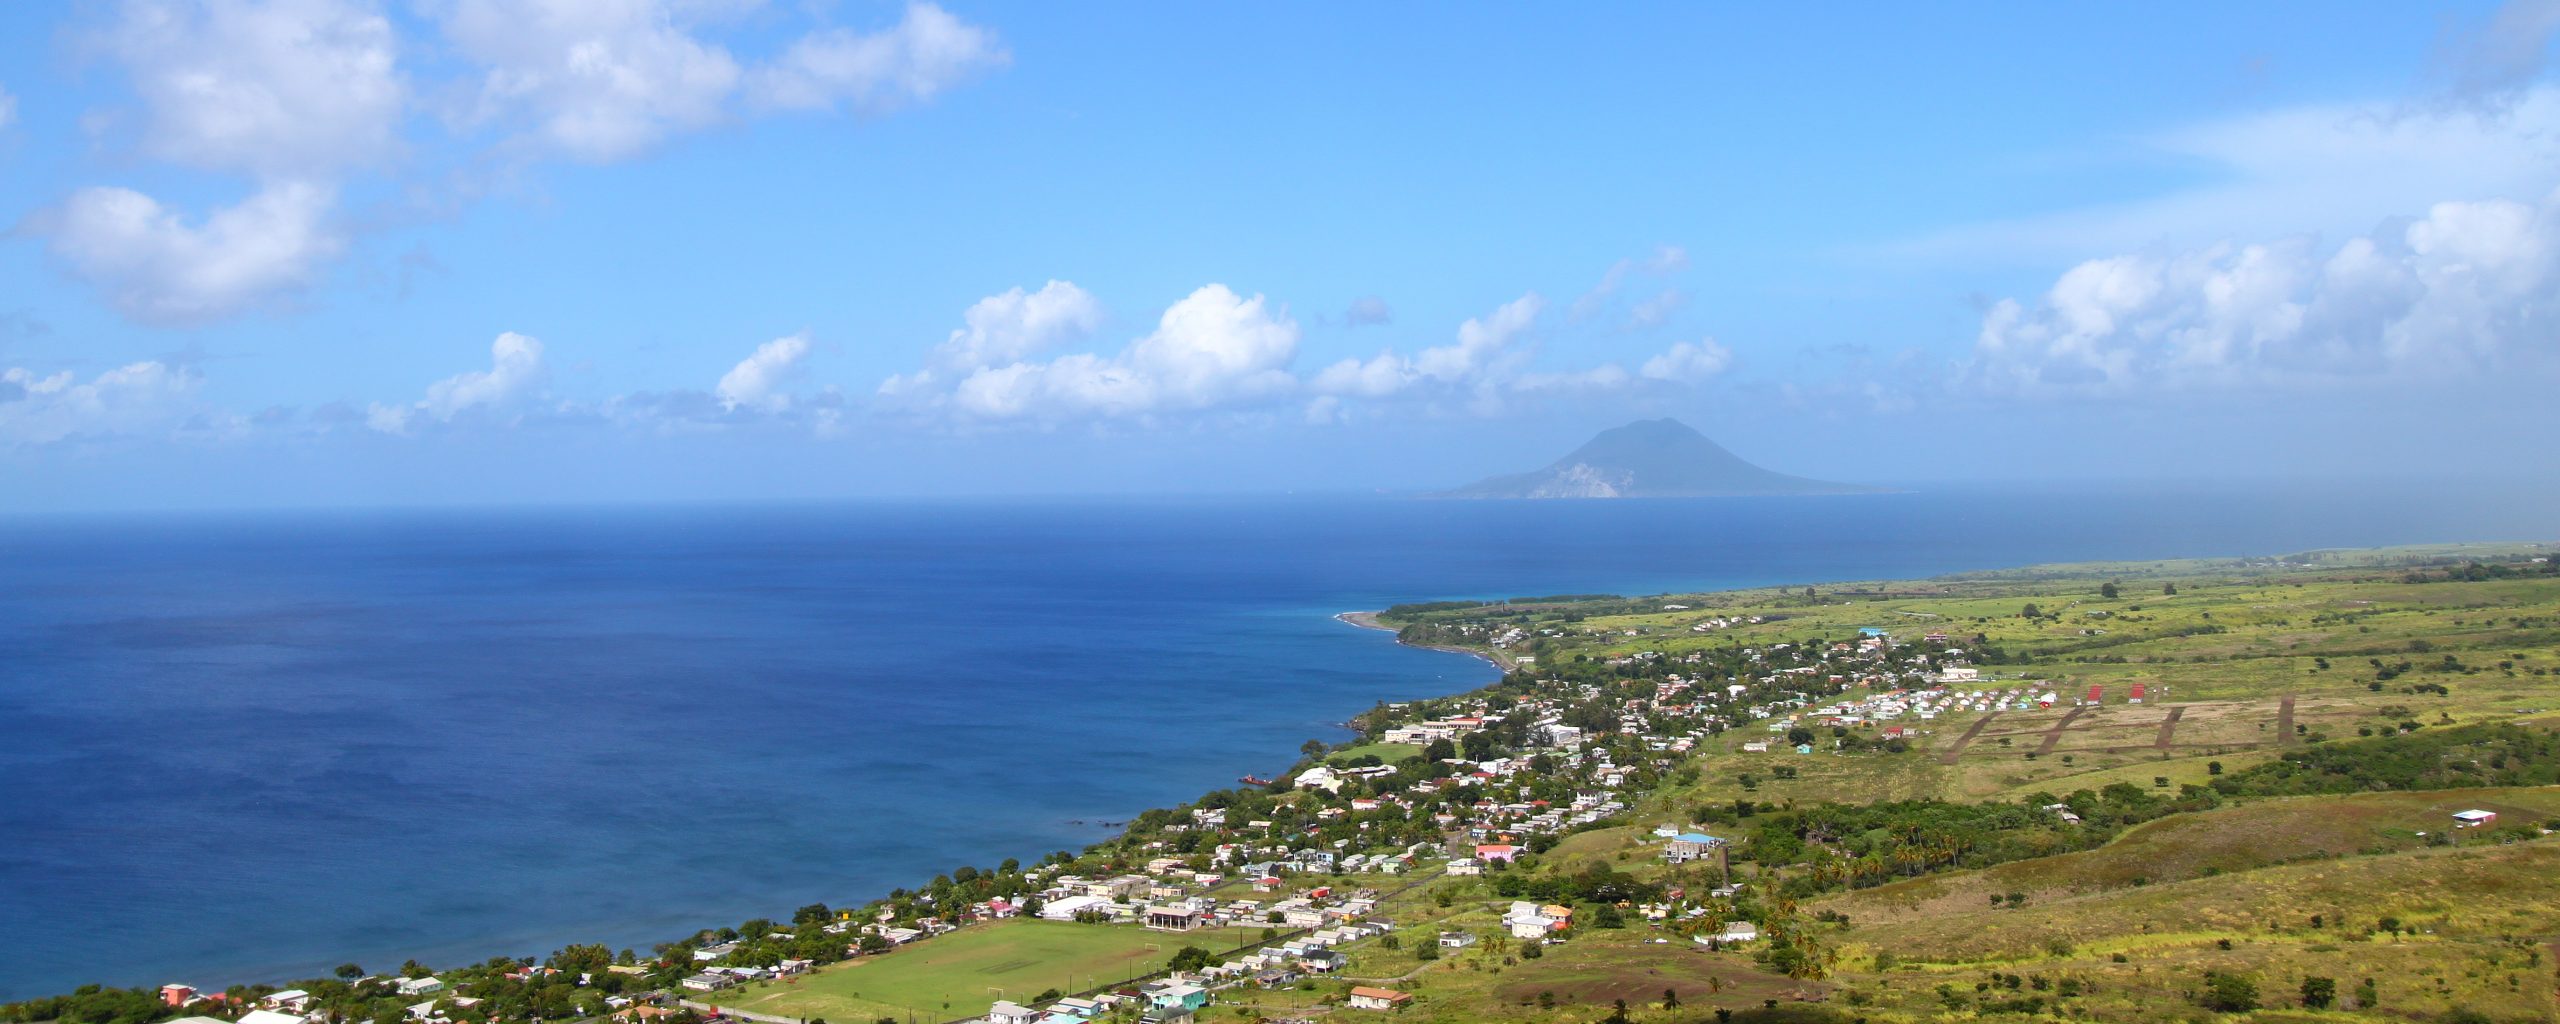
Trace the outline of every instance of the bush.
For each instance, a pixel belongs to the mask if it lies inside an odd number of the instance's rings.
[[[2221,972],[2208,972],[2205,977],[2205,987],[2199,998],[2199,1003],[2208,1009],[2225,1013],[2248,1012],[2258,1008],[2258,994],[2254,982],[2244,976]]]

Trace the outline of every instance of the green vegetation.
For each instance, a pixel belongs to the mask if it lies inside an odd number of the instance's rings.
[[[1252,924],[1178,936],[1115,925],[970,918],[992,898],[1027,903],[1060,875],[1219,873],[1222,848],[1422,854],[1411,874],[1284,867],[1284,892],[1260,896],[1231,876],[1196,895],[1265,901],[1320,887],[1370,896],[1396,931],[1348,945],[1340,976],[1222,990],[1205,1020],[1340,1014],[1352,984],[1384,984],[1415,994],[1403,1022],[2009,1021],[2402,1021],[2546,1019],[2556,997],[2548,908],[2560,895],[2560,757],[2560,577],[2547,548],[2509,545],[2302,553],[2278,558],[2037,567],[1918,581],[1834,584],[1639,598],[1582,595],[1397,606],[1377,618],[1409,641],[1527,660],[1482,692],[1371,709],[1352,744],[1311,743],[1284,781],[1139,814],[1124,834],[1083,851],[954,872],[855,908],[811,907],[634,951],[574,946],[539,962],[504,958],[439,974],[475,1005],[443,1004],[460,1024],[526,1024],[599,1015],[607,996],[674,989],[716,942],[723,966],[813,961],[816,971],[700,997],[729,1008],[842,1024],[891,1017],[941,1020],[1214,960],[1284,932]],[[94,988],[0,1008],[4,1020],[147,1024],[180,1014],[145,992]],[[401,1024],[407,1000],[353,964],[300,986],[336,1021]],[[1438,850],[1512,841],[1524,852],[1479,878],[1438,873]],[[1570,927],[1517,941],[1502,918],[1514,900],[1570,912]],[[1690,828],[1725,839],[1715,859],[1670,863],[1662,836]],[[1477,724],[1388,744],[1389,730],[1456,719]],[[1338,771],[1338,793],[1285,781],[1321,764]],[[947,930],[897,949],[864,929]],[[2494,825],[2455,829],[2453,813],[2493,811]],[[1527,824],[1606,799],[1597,809],[1546,828]],[[1482,939],[1443,950],[1442,931]]]
[[[947,1020],[982,1012],[998,998],[1026,1000],[1046,989],[1073,993],[1163,970],[1182,945],[1176,937],[1134,928],[1016,919],[977,926],[812,975],[697,996],[703,1002],[766,1014],[845,1021],[868,1020],[916,1012],[921,1019]]]

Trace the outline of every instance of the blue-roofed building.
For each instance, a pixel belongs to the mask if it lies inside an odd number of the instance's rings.
[[[1721,838],[1698,832],[1682,832],[1672,837],[1666,847],[1665,856],[1670,864],[1680,864],[1698,861],[1711,860],[1721,868],[1726,866],[1727,842]]]

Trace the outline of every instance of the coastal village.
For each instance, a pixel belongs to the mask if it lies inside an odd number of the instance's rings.
[[[1907,929],[2022,908],[2069,894],[2014,881],[1916,916],[1856,897],[1930,875],[2100,850],[2148,822],[2232,813],[2226,799],[2295,792],[2330,738],[2466,743],[2493,789],[2389,805],[2388,829],[2345,837],[2363,856],[2439,848],[2539,850],[2560,820],[2560,795],[2519,789],[2552,774],[2542,732],[2477,732],[2516,712],[2471,693],[2471,676],[2537,680],[2553,670],[2538,653],[2438,655],[2430,667],[2378,658],[2309,698],[2293,692],[2345,659],[2302,654],[2256,696],[2193,700],[2226,662],[2113,659],[2127,633],[2153,621],[2107,583],[2109,608],[2002,611],[1946,597],[1912,623],[1860,624],[1856,603],[1765,591],[1749,614],[1673,601],[1601,599],[1417,608],[1388,618],[1404,643],[1476,652],[1507,667],[1499,682],[1452,697],[1379,704],[1354,718],[1351,740],[1309,745],[1291,768],[1137,816],[1120,835],[1079,852],[962,869],[855,907],[816,905],[635,950],[575,945],[546,956],[372,973],[355,964],[294,984],[83,991],[12,1018],[73,1024],[690,1024],[717,1019],[769,1024],[1176,1024],[1189,1020],[1483,1019],[1489,1006],[1543,1019],[1627,1021],[1631,1006],[1713,1009],[1713,1019],[1847,1021],[1822,1013],[1892,990],[1898,956],[1929,956],[1930,944],[1847,947],[1864,974],[1854,990],[1840,979],[1852,918]],[[1906,1006],[2036,1014],[2121,989],[2120,1007],[2147,1007],[2142,966],[2054,942],[1946,964],[1974,981],[1900,996]],[[2408,929],[2364,893],[2258,929],[2354,928],[2368,940]],[[2275,592],[2238,583],[2166,630],[2215,638]],[[2417,589],[2424,628],[2450,625],[2460,606]],[[2368,624],[2391,595],[2320,599]],[[2097,656],[2020,658],[2021,636]],[[2306,804],[2289,835],[2337,827],[2320,804]],[[2356,788],[2413,762],[2351,761]],[[1968,925],[1935,945],[1994,942],[2000,928]],[[2174,865],[2146,863],[2124,872],[2137,892]],[[2435,586],[2438,578],[2413,571],[2363,588]],[[2069,956],[2074,966],[2035,974],[2003,965]],[[1985,785],[1998,799],[1935,797],[1962,785]],[[2549,577],[2547,563],[2518,561],[2514,572]],[[84,998],[113,1012],[54,1010]]]
[[[397,1024],[497,1024],[491,993],[532,980],[572,982],[575,1012],[636,1024],[679,1016],[801,1021],[737,1007],[738,997],[970,930],[1021,919],[1150,933],[1203,952],[1176,969],[1039,998],[995,998],[983,1013],[943,1018],[1002,1024],[1083,1024],[1116,1019],[1173,1024],[1246,994],[1326,985],[1344,1011],[1397,1012],[1415,997],[1388,984],[1339,983],[1360,945],[1426,943],[1450,957],[1571,942],[1581,926],[1575,905],[1527,899],[1499,900],[1479,927],[1410,933],[1382,909],[1387,898],[1445,879],[1494,880],[1578,830],[1621,819],[1705,741],[1745,726],[1772,736],[1741,743],[1744,752],[1815,752],[1807,727],[1854,727],[1894,739],[1947,713],[2051,699],[2028,686],[1988,687],[1942,634],[1909,643],[1877,629],[1850,641],[1740,648],[1729,663],[1645,651],[1608,662],[1614,685],[1545,677],[1523,656],[1506,692],[1383,706],[1361,719],[1366,736],[1273,781],[1257,800],[1149,816],[1107,847],[1004,875],[1004,894],[950,905],[926,894],[737,936],[727,930],[567,976],[562,964],[522,965],[454,985],[434,975],[349,978],[350,989],[408,1000]],[[1652,829],[1658,861],[1685,882],[1618,909],[1699,949],[1743,948],[1761,937],[1724,854],[1729,840],[1668,819]],[[236,1024],[332,1024],[305,990],[206,994],[176,983],[161,990],[172,1007],[243,1012]],[[1516,628],[1467,638],[1504,652],[1535,638]],[[1409,752],[1392,763],[1367,749]],[[1727,620],[1708,617],[1696,629],[1723,629]]]

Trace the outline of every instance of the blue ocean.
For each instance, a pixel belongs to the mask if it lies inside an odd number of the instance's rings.
[[[854,903],[950,869],[1080,847],[1136,813],[1287,766],[1304,740],[1345,736],[1336,723],[1376,702],[1449,693],[1487,683],[1493,670],[1468,657],[1403,648],[1331,617],[1398,601],[1875,579],[2054,561],[2284,553],[2308,548],[2560,536],[2550,504],[2473,491],[2140,486],[2056,490],[1973,488],[1839,498],[1513,503],[1344,498],[922,503],[0,519],[0,1000],[87,984],[224,983],[309,976],[351,959],[370,969],[543,953],[574,940],[634,947],[815,902]]]

